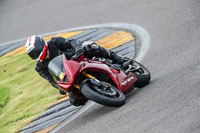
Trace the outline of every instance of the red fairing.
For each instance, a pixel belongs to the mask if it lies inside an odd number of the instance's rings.
[[[63,77],[62,82],[58,82],[59,86],[66,91],[70,92],[71,91],[70,87],[73,85],[74,81],[74,79],[76,79],[79,74],[79,69],[80,71],[81,64],[75,61],[69,60],[66,59],[65,55],[63,55],[63,59],[64,65],[66,71]],[[64,78],[67,74],[69,81],[70,82],[63,82]]]
[[[130,89],[137,79],[133,73],[130,73],[126,74],[125,72],[121,71],[119,71],[109,66],[103,62],[99,61],[93,61],[83,56],[78,60],[78,62],[70,60],[67,60],[65,56],[63,54],[63,58],[64,66],[66,71],[61,82],[58,82],[58,85],[63,89],[68,92],[71,92],[73,87],[71,87],[82,71],[83,72],[90,72],[94,71],[95,72],[100,72],[109,75],[109,76],[116,85],[118,89],[122,92],[125,92]],[[68,76],[69,82],[63,81],[63,80],[66,75]]]
[[[92,71],[101,72],[106,74],[110,76],[110,77],[116,85],[119,90],[123,92],[130,88],[131,87],[137,79],[133,73],[129,73],[128,75],[126,74],[122,71],[118,71],[101,62],[93,61],[88,60],[84,63],[83,64],[80,70],[81,71]]]
[[[117,76],[118,81],[120,84],[119,83],[120,88],[119,86],[120,89],[118,90],[122,90],[120,91],[124,92],[130,88],[128,87],[131,87],[137,79],[133,73],[129,73],[128,75],[126,74],[122,71],[119,72],[121,73],[116,74]]]
[[[80,71],[86,71],[84,72],[91,71],[95,71],[104,73],[109,75],[113,73],[112,72],[110,68],[111,67],[109,67],[105,64],[104,64],[101,62],[94,61],[88,60],[90,61],[87,60],[82,62],[82,66]]]

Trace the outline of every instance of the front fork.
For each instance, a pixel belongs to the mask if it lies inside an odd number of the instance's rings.
[[[99,80],[98,80],[93,76],[92,75],[85,72],[81,72],[82,75],[90,79],[94,79],[95,81],[100,82]],[[80,90],[80,85],[76,84],[72,85],[79,90]]]

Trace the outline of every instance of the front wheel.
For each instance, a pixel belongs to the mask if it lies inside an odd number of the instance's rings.
[[[93,101],[106,106],[117,107],[121,106],[121,105],[125,104],[125,99],[126,101],[125,95],[115,87],[112,85],[108,83],[103,82],[101,86],[99,86],[92,84],[88,82],[86,82],[82,85],[81,90],[82,94],[89,99]]]

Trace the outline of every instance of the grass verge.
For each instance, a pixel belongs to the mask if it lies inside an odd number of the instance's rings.
[[[11,133],[16,132],[29,123],[36,116],[48,108],[51,104],[55,102],[59,96],[58,91],[51,86],[47,81],[40,77],[34,69],[35,61],[33,61],[25,54],[14,56],[6,56],[0,57],[0,133]]]

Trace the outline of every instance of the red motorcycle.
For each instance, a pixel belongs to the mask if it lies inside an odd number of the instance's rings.
[[[96,58],[90,59],[82,55],[77,61],[71,60],[67,60],[64,54],[54,58],[49,64],[48,67],[49,71],[53,76],[58,85],[62,89],[66,92],[72,92],[76,96],[83,99],[88,99],[100,104],[108,106],[116,107],[120,106],[124,104],[126,99],[124,95],[128,93],[136,87],[142,87],[146,85],[150,82],[151,76],[149,71],[146,67],[139,63],[133,60],[129,60],[121,65],[117,64],[113,64],[111,60],[107,59],[107,60],[100,58]]]

